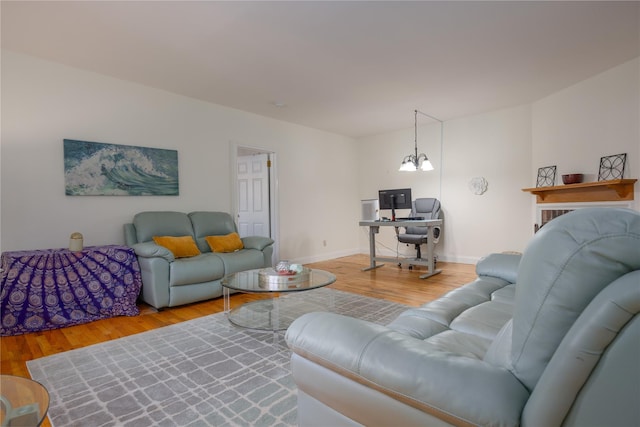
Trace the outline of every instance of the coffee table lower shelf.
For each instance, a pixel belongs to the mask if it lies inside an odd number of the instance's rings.
[[[331,296],[325,305],[297,301],[290,301],[285,297],[275,296],[271,298],[249,302],[228,311],[227,315],[230,322],[235,325],[243,328],[268,331],[279,331],[286,330],[295,319],[307,313],[315,311],[332,311],[334,308],[334,302]]]
[[[306,313],[317,311],[332,311],[334,307],[333,294],[324,305],[309,301],[300,301],[300,298],[289,299],[286,294],[304,292],[330,285],[336,281],[335,275],[322,270],[310,269],[309,281],[301,285],[284,289],[270,289],[260,287],[258,277],[260,269],[256,269],[227,275],[222,281],[224,304],[224,309],[230,322],[237,326],[249,329],[278,332],[284,330],[297,318]],[[243,293],[266,294],[267,298],[245,303],[232,309],[230,299],[231,291],[238,291]]]

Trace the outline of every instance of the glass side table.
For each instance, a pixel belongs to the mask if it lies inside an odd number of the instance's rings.
[[[39,426],[44,421],[49,405],[49,393],[43,385],[30,379],[22,377],[10,375],[0,375],[0,424],[2,427],[27,426]]]
[[[244,328],[277,332],[286,329],[292,321],[303,314],[313,311],[323,311],[324,308],[310,302],[298,301],[289,305],[286,298],[280,298],[280,294],[307,291],[320,288],[334,283],[336,279],[335,275],[322,270],[308,269],[308,280],[293,285],[273,288],[261,286],[259,274],[262,269],[256,269],[236,273],[225,276],[222,281],[224,302],[224,309],[231,323]],[[230,304],[230,290],[246,293],[268,294],[270,298],[249,302],[235,308],[231,309]],[[327,304],[332,308],[334,302],[330,300]]]

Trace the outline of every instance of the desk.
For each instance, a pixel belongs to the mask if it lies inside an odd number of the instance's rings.
[[[31,332],[53,329],[90,322],[95,320],[122,315],[133,316],[140,313],[136,303],[142,284],[139,265],[134,250],[125,246],[110,245],[106,246],[85,247],[81,252],[72,252],[67,249],[58,249],[4,252],[1,257],[0,308],[0,335],[18,335]]]
[[[440,218],[435,220],[422,220],[400,221],[360,221],[358,225],[369,227],[369,232],[370,266],[362,270],[365,271],[372,270],[385,264],[377,264],[376,261],[383,261],[394,262],[402,264],[421,265],[427,267],[427,273],[420,276],[421,279],[427,278],[440,273],[441,270],[435,270],[434,256],[433,252],[434,244],[434,227],[442,226],[443,222]],[[423,261],[416,261],[415,259],[403,258],[380,257],[376,256],[375,241],[375,235],[379,233],[379,227],[392,227],[421,226],[427,226],[427,258]]]

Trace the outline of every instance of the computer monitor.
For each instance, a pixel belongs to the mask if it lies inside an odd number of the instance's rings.
[[[381,209],[392,210],[392,220],[395,220],[395,209],[412,209],[412,197],[410,188],[402,189],[380,190],[379,193],[379,208]]]

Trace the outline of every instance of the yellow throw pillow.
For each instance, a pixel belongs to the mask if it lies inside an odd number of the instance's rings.
[[[179,237],[167,236],[152,236],[155,243],[166,248],[171,251],[176,258],[180,258],[196,256],[201,254],[192,236],[183,236]]]
[[[233,252],[244,248],[241,238],[238,234],[234,232],[224,236],[208,236],[204,238],[213,252]]]

